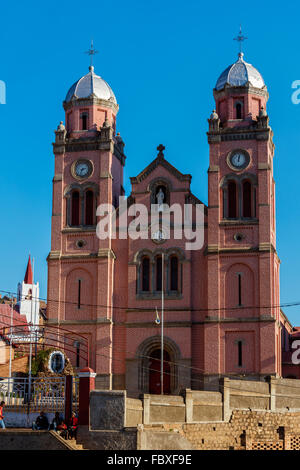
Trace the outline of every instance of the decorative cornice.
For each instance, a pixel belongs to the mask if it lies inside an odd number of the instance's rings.
[[[271,252],[277,254],[275,247],[270,243],[262,243],[258,245],[260,246],[242,246],[226,248],[222,248],[217,245],[208,245],[205,255],[226,254],[249,253],[262,252],[266,252],[270,253]]]
[[[98,252],[98,258],[105,258],[116,259],[116,256],[112,249],[99,249]]]
[[[207,255],[214,254],[226,254],[241,253],[258,252],[259,250],[257,246],[256,247],[252,247],[242,246],[226,248],[222,248],[217,245],[208,245],[207,248]]]
[[[271,166],[267,163],[263,163],[259,162],[258,165],[258,170],[271,170]]]
[[[85,232],[85,233],[87,232],[94,233],[96,230],[96,226],[91,228],[92,227],[81,226],[83,227],[66,227],[60,231],[62,232],[60,233],[73,233],[75,234]]]
[[[70,153],[77,152],[95,151],[99,150],[111,152],[121,163],[124,167],[126,158],[125,154],[121,151],[117,142],[115,141],[115,137],[112,135],[107,138],[100,131],[96,131],[93,137],[88,138],[84,137],[76,139],[72,138],[67,138],[64,145],[53,143],[53,150],[54,154],[60,154],[70,152]]]
[[[241,219],[229,220],[231,219],[224,219],[218,224],[221,226],[229,226],[233,227],[234,226],[249,225],[256,225],[259,223],[258,219],[245,220]]]
[[[155,327],[159,329],[159,327],[153,322],[127,322],[129,323],[124,323],[122,324],[128,328],[151,328],[153,329]],[[182,321],[173,321],[167,322],[169,321],[164,321],[164,322],[165,327],[172,328],[178,328],[176,327],[183,328],[191,328],[192,326],[192,322]]]
[[[247,95],[252,94],[264,97],[267,101],[269,97],[269,95],[266,87],[265,85],[262,89],[254,87],[253,86],[249,84],[245,86],[234,86],[227,84],[220,90],[218,90],[214,89],[213,92],[214,98],[218,100],[221,98],[224,98],[228,96],[247,94]]]
[[[58,325],[103,325],[112,324],[112,320],[105,317],[101,317],[94,320],[65,320],[49,319],[47,320],[47,324],[50,324],[55,326]],[[96,308],[96,307],[97,306],[93,307]]]
[[[104,172],[100,174],[100,179],[109,179],[113,180],[113,177],[111,173],[109,172]]]
[[[53,182],[60,181],[62,181],[63,177],[63,175],[61,174],[56,174],[58,175],[54,175],[53,180]]]
[[[272,243],[266,242],[259,244],[259,251],[262,252],[272,252],[277,254],[276,248],[274,247]]]
[[[87,98],[77,98],[68,102],[64,101],[63,104],[64,110],[66,111],[72,108],[77,107],[83,107],[96,105],[108,108],[111,108],[114,112],[116,115],[119,109],[119,106],[112,101],[108,100],[101,99],[95,96],[96,95],[91,95],[91,97]]]
[[[208,173],[213,172],[218,172],[219,170],[219,165],[211,165],[208,169]]]
[[[251,317],[243,318],[245,317],[229,318],[228,318],[206,317],[206,319],[202,321],[193,321],[192,324],[196,324],[217,323],[241,323],[272,322],[272,323],[277,321],[274,317],[265,315],[266,316],[256,317]]]
[[[211,132],[207,132],[208,140],[209,143],[213,143],[223,141],[230,141],[253,140],[268,140],[272,136],[271,132],[272,132],[270,127],[260,129],[255,126],[251,125],[250,126],[241,128],[235,128],[237,127],[232,128],[226,127],[227,128],[222,128],[218,131]]]
[[[77,260],[79,259],[83,261],[86,260],[101,258],[105,258],[116,259],[116,255],[114,254],[113,250],[109,249],[99,249],[98,252],[94,253],[81,253],[63,254],[59,251],[54,251],[50,252],[47,258],[47,261],[54,260]]]

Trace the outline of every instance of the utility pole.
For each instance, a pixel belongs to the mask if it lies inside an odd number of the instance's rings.
[[[10,402],[11,385],[12,369],[12,337],[13,319],[13,295],[12,293],[11,302],[11,313],[10,332],[10,347],[9,366],[9,384],[8,382],[9,404]]]
[[[32,331],[33,305],[33,295],[34,275],[34,259],[33,257],[32,270],[32,278],[31,297],[31,311],[30,322],[29,331],[30,337],[29,335],[30,340],[30,344],[29,361],[29,371],[28,390],[28,400],[30,404],[31,394],[31,389],[32,361]]]
[[[161,289],[162,287],[161,307],[161,393],[163,396],[163,390],[164,380],[163,376],[164,370],[164,360],[163,362],[164,354],[164,253],[162,253],[162,282]]]

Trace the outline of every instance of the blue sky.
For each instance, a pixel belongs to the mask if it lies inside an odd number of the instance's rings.
[[[156,155],[156,146],[162,142],[166,147],[165,157],[182,172],[193,174],[192,190],[203,202],[207,202],[208,146],[206,136],[208,118],[214,106],[212,91],[219,74],[237,58],[238,44],[232,39],[238,35],[240,22],[248,39],[244,44],[245,60],[253,64],[262,73],[270,94],[268,108],[276,149],[274,162],[277,202],[277,247],[281,261],[281,303],[300,300],[298,267],[300,263],[299,242],[299,210],[300,200],[298,180],[300,172],[300,106],[291,103],[292,81],[300,79],[298,6],[296,2],[261,1],[258,7],[237,1],[231,4],[217,0],[213,2],[187,1],[102,0],[92,3],[77,2],[18,2],[2,4],[0,38],[0,79],[5,81],[7,88],[7,105],[0,105],[0,146],[1,168],[0,179],[1,239],[0,289],[14,291],[24,275],[29,251],[36,260],[35,278],[40,282],[42,297],[46,297],[47,269],[46,258],[50,248],[50,235],[53,165],[52,144],[56,127],[64,117],[62,102],[70,86],[88,71],[89,59],[85,53],[92,38],[99,53],[94,57],[95,72],[108,81],[115,93],[120,107],[117,126],[126,144],[125,188],[127,195],[130,190],[129,177],[138,174]],[[300,307],[284,309],[293,323],[300,325]]]

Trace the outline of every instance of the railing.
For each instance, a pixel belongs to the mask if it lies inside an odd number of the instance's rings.
[[[23,407],[25,412],[26,405],[30,405],[31,410],[38,409],[42,409],[46,411],[61,411],[64,409],[65,391],[65,377],[32,377],[30,391],[29,388],[29,377],[12,377],[10,378],[4,378],[0,379],[0,401],[5,401],[6,405],[12,406]]]

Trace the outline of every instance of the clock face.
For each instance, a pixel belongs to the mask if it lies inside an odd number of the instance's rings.
[[[243,166],[245,163],[245,155],[243,153],[237,152],[239,153],[236,153],[232,156],[231,161],[234,166],[239,167]]]
[[[73,175],[79,178],[85,178],[91,175],[92,171],[92,164],[87,160],[78,160],[73,167]]]
[[[88,174],[89,168],[87,164],[88,163],[78,163],[76,167],[76,172],[77,176],[86,176]]]
[[[246,168],[249,164],[250,160],[249,154],[243,151],[238,150],[231,153],[228,162],[231,167],[238,170]]]

